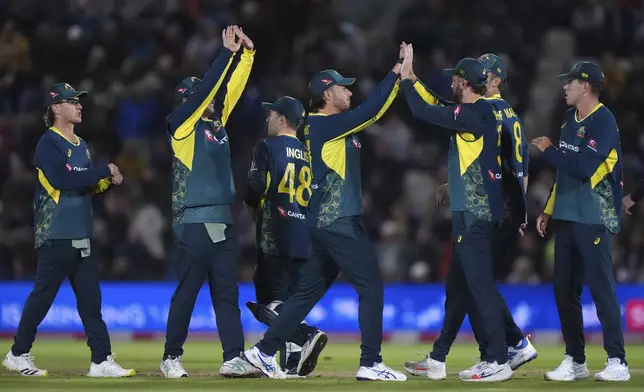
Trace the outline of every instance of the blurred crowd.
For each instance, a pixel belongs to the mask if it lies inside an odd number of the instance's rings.
[[[620,128],[625,167],[625,192],[631,192],[644,177],[644,139],[641,135],[644,99],[644,2],[640,0],[523,0],[396,0],[4,0],[0,5],[0,279],[33,279],[37,259],[32,240],[33,195],[36,176],[32,160],[34,147],[43,131],[43,93],[58,80],[90,92],[83,102],[83,122],[76,130],[90,145],[94,159],[104,162],[114,161],[125,176],[125,184],[94,199],[94,253],[101,259],[102,277],[109,280],[157,280],[174,278],[168,255],[172,237],[170,224],[171,154],[164,130],[164,118],[172,109],[173,87],[186,75],[202,76],[221,47],[221,29],[228,24],[239,24],[255,43],[257,54],[249,83],[228,124],[239,201],[234,210],[242,251],[241,279],[250,281],[255,263],[254,223],[242,203],[251,148],[265,133],[265,117],[259,102],[287,94],[306,100],[308,80],[318,69],[335,68],[346,76],[357,77],[353,101],[357,105],[395,64],[400,41],[414,43],[417,75],[434,90],[450,98],[449,79],[440,72],[462,57],[492,52],[502,55],[510,69],[504,96],[521,116],[540,102],[530,98],[547,31],[561,31],[573,37],[574,58],[590,58],[601,63],[607,79],[601,99],[615,114]],[[412,118],[403,99],[399,97],[383,119],[362,133],[365,223],[378,251],[383,278],[387,282],[434,282],[443,280],[451,259],[450,207],[435,205],[435,188],[446,181],[447,133]],[[541,211],[554,177],[533,149],[529,192],[530,226],[525,235],[508,247],[500,275],[505,282],[533,284],[550,280],[553,260],[552,236],[541,240],[533,229],[536,215]],[[623,218],[623,231],[614,241],[614,268],[620,282],[644,282],[644,207]],[[556,141],[565,106],[561,93],[547,130],[525,123],[529,137],[547,135]]]

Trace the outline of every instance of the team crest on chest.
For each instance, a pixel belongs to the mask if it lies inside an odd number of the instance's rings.
[[[583,138],[585,135],[585,126],[581,126],[577,131],[576,137],[579,138]]]
[[[72,153],[72,151],[73,150],[69,149],[67,151],[67,156],[70,157],[71,157]]]
[[[213,119],[213,124],[214,124],[216,132],[219,132],[222,127],[222,123],[217,119],[215,119],[214,121]]]

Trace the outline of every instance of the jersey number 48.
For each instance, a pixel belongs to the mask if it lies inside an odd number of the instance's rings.
[[[296,168],[294,163],[288,163],[284,174],[278,186],[278,192],[281,193],[288,194],[290,203],[297,202],[297,204],[303,207],[307,207],[312,194],[311,185],[312,180],[310,167],[306,166],[302,166],[298,175],[298,182],[296,187],[295,180],[295,172]],[[308,194],[305,196],[305,192]]]

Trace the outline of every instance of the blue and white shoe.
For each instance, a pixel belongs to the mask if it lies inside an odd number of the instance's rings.
[[[525,364],[537,358],[538,356],[538,352],[531,343],[529,339],[531,335],[526,335],[518,345],[513,347],[512,346],[508,347],[508,362],[510,366],[513,371],[519,368]]]
[[[255,346],[253,347],[243,353],[243,359],[244,359],[262,372],[263,374],[272,379],[286,379],[287,377],[280,367],[276,359],[276,355],[271,356],[263,353]]]
[[[401,372],[399,372],[388,367],[382,363],[374,363],[372,367],[361,366],[358,371],[356,377],[357,381],[407,381],[407,376]]]
[[[317,364],[319,356],[326,345],[328,341],[328,336],[323,332],[319,330],[309,335],[308,339],[302,347],[301,352],[301,356],[297,368],[297,374],[301,376],[305,376],[313,372]]]

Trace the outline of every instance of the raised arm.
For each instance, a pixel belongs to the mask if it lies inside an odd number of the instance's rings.
[[[221,122],[225,127],[230,115],[240,98],[248,81],[254,60],[255,48],[253,43],[248,36],[246,36],[240,28],[238,31],[240,41],[244,48],[239,61],[231,75],[228,82],[225,87],[225,92],[223,100],[223,107],[221,115]]]
[[[206,73],[200,85],[193,94],[189,95],[184,103],[179,106],[169,117],[169,130],[175,139],[182,139],[188,136],[193,130],[195,124],[202,115],[207,106],[213,99],[219,89],[234,58],[234,54],[240,47],[240,43],[235,42],[235,32],[234,27],[230,26],[222,32],[223,46],[219,55]]]
[[[480,135],[482,131],[481,127],[482,119],[474,104],[460,104],[452,107],[438,106],[425,100],[421,95],[415,86],[419,81],[414,82],[408,78],[401,81],[401,86],[403,93],[413,115],[418,118],[454,132],[468,132],[476,135]]]
[[[331,140],[344,138],[352,133],[356,133],[361,131],[381,118],[393,102],[399,91],[399,85],[398,74],[392,70],[387,75],[383,81],[369,95],[361,105],[352,110],[331,116],[336,123],[333,127],[329,127],[325,139]]]

